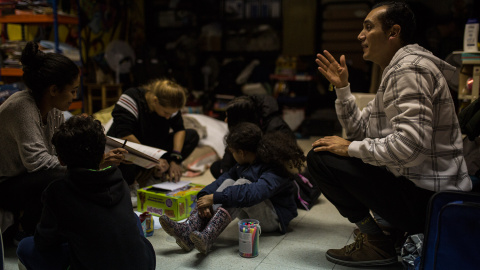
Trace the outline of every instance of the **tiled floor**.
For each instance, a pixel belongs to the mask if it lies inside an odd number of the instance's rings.
[[[322,195],[316,205],[309,211],[299,210],[298,216],[291,222],[288,233],[284,235],[278,233],[264,234],[260,237],[259,255],[255,258],[244,258],[238,255],[238,239],[237,220],[233,221],[220,236],[215,243],[211,252],[206,257],[195,250],[188,253],[183,252],[175,242],[173,237],[168,236],[162,229],[156,230],[153,236],[148,238],[154,246],[157,257],[157,269],[256,269],[260,270],[269,269],[352,269],[348,267],[336,265],[326,260],[325,253],[329,248],[339,248],[353,241],[352,232],[355,227],[339,214],[330,202],[328,202]],[[18,269],[14,247],[8,247],[6,251],[6,270]],[[208,171],[203,176],[187,179],[196,183],[207,184],[214,180]],[[299,144],[307,151],[310,147],[313,138],[309,140],[299,140]],[[375,268],[361,268],[364,269],[403,269],[400,263],[392,266]]]

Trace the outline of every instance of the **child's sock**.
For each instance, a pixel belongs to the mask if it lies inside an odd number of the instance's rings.
[[[373,218],[369,215],[360,221],[355,223],[358,227],[362,233],[368,234],[370,235],[383,234],[383,232]]]

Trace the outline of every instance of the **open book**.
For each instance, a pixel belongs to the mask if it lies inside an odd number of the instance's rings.
[[[109,136],[107,136],[105,151],[106,153],[113,149],[122,147],[128,151],[128,154],[125,155],[125,160],[129,161],[137,165],[148,169],[153,167],[158,164],[159,159],[167,152],[161,149],[140,144]]]

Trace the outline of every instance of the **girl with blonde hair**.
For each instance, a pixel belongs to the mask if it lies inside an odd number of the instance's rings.
[[[155,169],[154,175],[158,177],[165,173],[171,180],[176,182],[180,180],[181,172],[181,167],[180,165],[184,158],[188,157],[197,145],[199,140],[198,133],[192,129],[185,129],[180,111],[187,101],[186,89],[180,85],[168,79],[159,79],[143,86],[131,88],[127,90],[121,95],[112,112],[113,119],[113,123],[107,134],[107,135],[150,146],[159,148],[167,151]],[[137,176],[143,170],[135,165],[122,164],[120,167],[125,179],[129,185],[133,184]]]

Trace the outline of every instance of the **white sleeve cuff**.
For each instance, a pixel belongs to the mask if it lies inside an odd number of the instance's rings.
[[[335,87],[336,94],[338,99],[340,100],[344,100],[348,98],[351,95],[350,82],[347,86],[340,88]]]
[[[359,151],[362,141],[352,141],[348,148],[348,152],[349,156],[359,158],[361,158],[360,151]]]

